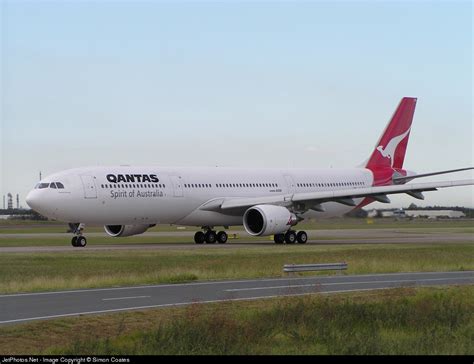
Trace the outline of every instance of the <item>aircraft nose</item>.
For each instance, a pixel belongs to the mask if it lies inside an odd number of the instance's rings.
[[[38,209],[40,206],[40,198],[39,194],[37,190],[31,190],[26,197],[26,202],[30,208],[36,211],[38,211]]]

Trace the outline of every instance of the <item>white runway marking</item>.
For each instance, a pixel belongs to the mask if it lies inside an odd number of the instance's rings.
[[[106,301],[119,300],[134,299],[147,298],[151,298],[151,296],[134,296],[130,297],[126,297],[112,298],[108,298],[102,299],[102,301]]]
[[[267,287],[256,287],[233,289],[228,289],[224,291],[227,292],[248,291],[259,290],[265,290],[278,289],[291,288],[310,287],[331,286],[335,285],[356,284],[365,284],[388,283],[408,283],[412,282],[415,283],[418,281],[412,280],[397,280],[389,281],[386,280],[382,281],[369,281],[365,282],[355,281],[351,281],[332,283],[318,283],[314,284],[294,285],[273,286]],[[417,282],[433,281],[446,280],[473,279],[470,277],[462,277],[458,278],[440,278],[422,279]]]

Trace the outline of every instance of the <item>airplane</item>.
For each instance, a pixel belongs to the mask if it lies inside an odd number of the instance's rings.
[[[69,223],[73,230],[71,244],[75,247],[86,247],[87,241],[82,231],[86,225],[104,225],[105,232],[112,237],[123,237],[141,234],[157,224],[192,226],[200,228],[194,235],[194,243],[199,244],[227,243],[228,235],[224,230],[216,232],[213,227],[222,226],[226,229],[230,226],[243,225],[247,233],[253,236],[273,236],[275,244],[307,243],[308,237],[305,231],[295,231],[294,226],[306,219],[339,216],[374,202],[390,203],[388,194],[407,194],[417,199],[424,199],[422,192],[450,187],[472,185],[474,179],[439,182],[410,183],[413,179],[473,169],[472,167],[418,174],[403,168],[417,98],[403,97],[367,161],[358,168],[328,169],[300,168],[296,169],[204,168],[191,167],[125,166],[74,168],[50,175],[41,180],[27,196],[26,202],[34,210],[49,218]]]

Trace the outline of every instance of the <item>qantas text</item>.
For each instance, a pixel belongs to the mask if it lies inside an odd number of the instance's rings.
[[[146,174],[120,174],[116,175],[112,174],[108,174],[106,177],[109,182],[114,183],[122,182],[129,183],[129,182],[134,183],[138,183],[151,182],[155,183],[159,182],[157,175],[153,174],[148,175]]]

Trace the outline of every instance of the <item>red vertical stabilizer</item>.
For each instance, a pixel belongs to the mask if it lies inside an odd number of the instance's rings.
[[[410,133],[411,126],[416,105],[417,99],[415,98],[404,97],[400,103],[376,145],[368,162],[366,167],[374,172],[382,169],[402,169]]]

